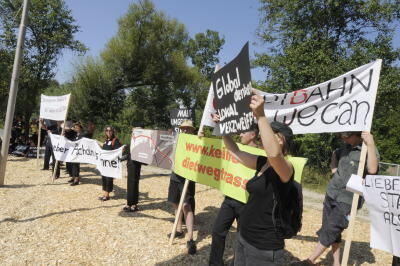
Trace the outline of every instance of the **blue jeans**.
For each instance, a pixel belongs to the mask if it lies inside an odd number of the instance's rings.
[[[236,248],[234,266],[257,266],[266,265],[270,266],[279,265],[284,265],[284,260],[283,256],[284,252],[283,249],[277,250],[261,250],[253,246],[246,241],[241,237],[240,233],[238,233],[237,244]]]

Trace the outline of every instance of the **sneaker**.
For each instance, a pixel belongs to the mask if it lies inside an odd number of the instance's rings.
[[[192,240],[187,241],[187,244],[188,254],[193,255],[195,254],[197,249],[195,241],[191,239]]]

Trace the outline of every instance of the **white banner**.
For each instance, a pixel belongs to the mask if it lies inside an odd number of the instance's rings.
[[[390,253],[400,258],[400,177],[390,176],[378,176],[366,175],[364,190],[363,194],[369,211],[369,213],[371,224],[371,235],[370,244],[371,248],[379,249]]]
[[[379,60],[362,66],[338,77],[328,81],[305,89],[301,89],[290,93],[280,94],[272,94],[260,91],[265,97],[266,102],[264,108],[267,118],[271,121],[279,121],[288,124],[295,134],[356,131],[369,131],[371,127],[376,95],[377,91],[382,60]],[[215,113],[213,102],[214,97],[212,88],[210,88],[202,119],[202,124],[215,127],[215,125],[211,118],[211,113]]]
[[[66,162],[87,163],[96,165],[97,169],[100,171],[101,175],[114,178],[122,178],[122,171],[120,159],[122,155],[123,146],[118,149],[109,151],[101,149],[98,143],[94,140],[85,138],[75,141],[71,141],[59,135],[50,134],[54,155],[57,160]]]
[[[42,94],[41,97],[40,114],[40,118],[47,119],[49,119],[59,121],[66,119],[66,115],[68,107],[69,100],[70,98],[70,94],[59,96],[47,96]]]

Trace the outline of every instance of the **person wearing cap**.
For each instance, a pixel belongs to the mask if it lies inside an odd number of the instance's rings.
[[[245,204],[226,195],[221,205],[220,209],[214,222],[212,233],[212,238],[210,254],[209,259],[209,265],[224,265],[223,258],[225,247],[225,243],[226,237],[232,225],[235,220],[239,223],[239,219],[241,211],[244,205]],[[246,145],[253,147],[259,147],[258,139],[259,131],[258,126],[255,122],[248,132],[242,133],[240,135],[240,140],[241,144]],[[213,118],[214,122],[219,123],[219,116],[214,113]]]
[[[193,239],[194,216],[195,202],[195,182],[189,181],[188,189],[185,198],[183,206],[183,212],[187,230],[187,244],[188,254],[194,255],[197,249],[196,244]],[[169,187],[168,194],[168,201],[172,203],[176,214],[184,185],[186,179],[173,172],[171,174]],[[192,134],[194,133],[195,129],[191,120],[185,120],[179,127],[181,133]],[[175,237],[179,238],[183,238],[184,234],[182,230],[182,219],[179,219],[176,232]]]
[[[326,249],[331,246],[333,258],[333,265],[340,265],[340,252],[341,234],[348,226],[353,196],[352,192],[346,190],[346,185],[352,174],[357,174],[361,152],[361,148],[363,141],[367,147],[367,152],[366,171],[364,171],[364,178],[367,173],[372,175],[377,174],[378,170],[379,154],[376,148],[373,135],[368,132],[343,132],[338,135],[345,144],[345,146],[334,151],[331,158],[331,169],[333,176],[328,185],[323,206],[323,215],[321,227],[317,233],[318,237],[318,243],[311,255],[306,259],[295,265],[314,265],[315,262]],[[361,207],[361,201],[358,206]]]
[[[264,98],[253,90],[250,106],[257,121],[263,148],[269,157],[254,155],[240,150],[235,142],[228,136],[222,137],[227,148],[236,159],[246,167],[256,170],[254,177],[249,180],[246,184],[246,189],[249,194],[248,202],[244,206],[240,214],[239,221],[239,227],[234,261],[234,265],[280,265],[284,263],[283,259],[284,240],[280,233],[279,235],[274,225],[272,213],[274,208],[274,203],[273,194],[278,193],[281,199],[288,198],[288,194],[290,190],[290,186],[294,178],[294,169],[292,164],[285,157],[289,151],[290,146],[293,136],[292,130],[287,125],[277,122],[270,123],[265,116],[264,111]],[[276,192],[273,188],[273,182],[276,187]]]

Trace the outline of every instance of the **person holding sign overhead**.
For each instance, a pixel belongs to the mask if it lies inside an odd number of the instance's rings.
[[[346,185],[352,174],[357,174],[361,152],[361,146],[363,142],[367,145],[367,150],[366,171],[364,170],[365,175],[368,174],[373,175],[378,173],[378,167],[379,155],[375,145],[373,136],[368,132],[343,132],[337,134],[346,145],[343,148],[337,149],[333,152],[331,160],[331,168],[333,176],[328,186],[323,205],[323,212],[322,225],[320,229],[317,233],[319,241],[312,254],[307,259],[295,264],[298,265],[313,265],[320,255],[330,246],[333,257],[333,265],[340,265],[340,250],[341,234],[348,226],[353,196],[352,192],[346,190]]]
[[[221,205],[220,209],[214,222],[212,233],[212,238],[210,254],[209,261],[209,265],[224,265],[223,258],[224,251],[225,247],[225,240],[228,233],[235,219],[239,224],[239,219],[241,211],[244,205],[245,204],[226,195]],[[257,123],[253,125],[248,132],[242,133],[240,135],[240,140],[241,144],[250,146],[255,147],[259,147],[258,141],[259,131]],[[219,117],[216,113],[213,116],[213,121],[217,123],[219,122]]]
[[[235,142],[228,136],[223,137],[224,142],[229,151],[246,167],[256,170],[255,176],[247,182],[246,189],[249,193],[249,198],[247,203],[243,208],[239,220],[239,230],[235,254],[234,264],[239,266],[244,265],[279,265],[283,264],[284,244],[284,238],[279,232],[279,228],[275,227],[273,212],[276,207],[280,208],[281,203],[275,206],[274,193],[281,199],[285,199],[289,197],[290,186],[294,178],[294,170],[293,166],[285,157],[289,150],[293,135],[292,131],[287,125],[277,122],[270,123],[265,116],[264,111],[264,98],[253,89],[250,106],[251,109],[258,122],[261,140],[268,157],[254,155],[240,150]]]
[[[111,126],[106,126],[105,129],[105,136],[106,138],[104,143],[102,147],[104,151],[105,150],[113,150],[117,149],[121,147],[121,143],[115,135],[115,131],[113,127]],[[103,196],[99,197],[99,200],[104,201],[106,201],[110,199],[110,194],[113,190],[113,178],[111,177],[102,176],[102,188],[104,193]]]
[[[183,206],[183,212],[187,230],[187,244],[188,254],[192,255],[196,253],[196,244],[193,239],[194,216],[195,202],[195,182],[189,180],[189,184]],[[172,172],[170,180],[168,195],[168,201],[172,203],[176,213],[178,208],[185,181],[186,179]],[[192,120],[186,120],[179,126],[180,132],[188,134],[193,134],[195,130]],[[179,219],[176,232],[175,237],[179,238],[183,238],[184,234],[182,230],[182,219]]]

